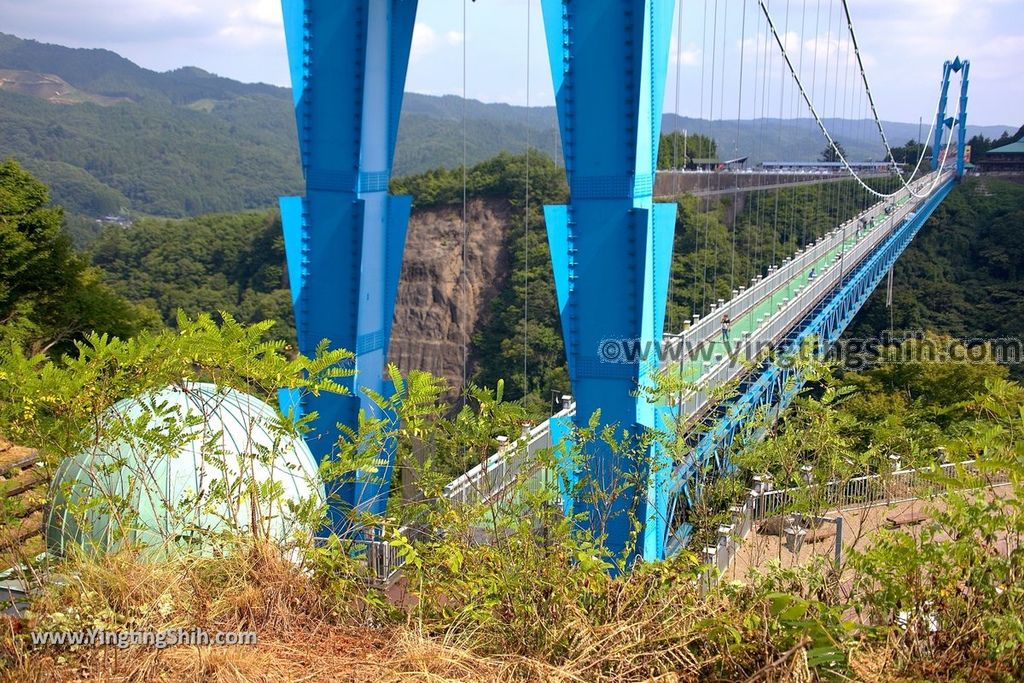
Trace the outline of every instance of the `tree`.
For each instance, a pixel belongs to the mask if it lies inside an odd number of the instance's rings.
[[[155,321],[148,311],[117,296],[102,281],[102,274],[73,249],[70,240],[62,230],[63,209],[49,205],[49,194],[46,187],[13,161],[0,162],[0,339],[17,338],[35,350],[70,351],[73,342],[90,330],[127,338]]]
[[[715,140],[708,136],[700,134],[689,134],[676,131],[661,136],[657,166],[659,170],[665,170],[684,167],[692,163],[693,159],[712,158],[717,157],[717,146]]]
[[[906,142],[903,146],[892,148],[893,158],[896,163],[901,164],[905,164],[916,165],[920,158],[923,150],[925,158],[930,156],[930,150],[928,146],[915,140],[911,139]]]
[[[841,143],[836,142],[834,146],[830,144],[824,148],[820,155],[820,160],[824,162],[834,163],[838,162],[843,158],[848,158],[847,153]]]

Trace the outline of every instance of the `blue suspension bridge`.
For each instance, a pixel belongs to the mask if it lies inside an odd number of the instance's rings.
[[[568,204],[543,207],[572,391],[562,410],[447,486],[446,495],[454,501],[487,500],[503,495],[514,481],[552,476],[538,464],[537,451],[564,444],[599,411],[601,424],[614,425],[625,444],[641,444],[645,433],[669,421],[693,432],[685,452],[671,453],[650,444],[640,458],[628,458],[600,441],[584,445],[584,468],[597,487],[611,487],[626,472],[633,485],[605,511],[567,495],[565,507],[605,529],[609,548],[649,560],[663,559],[687,543],[689,509],[702,472],[728,470],[727,451],[756,414],[781,412],[804,383],[797,368],[772,359],[812,341],[820,354],[834,343],[964,171],[969,62],[957,58],[945,63],[930,135],[931,165],[922,171],[924,149],[911,176],[900,173],[875,107],[846,0],[838,7],[835,50],[825,51],[825,74],[835,57],[834,82],[819,89],[817,48],[809,87],[803,43],[795,60],[787,43],[789,2],[781,29],[767,0],[743,0],[742,23],[757,26],[756,61],[766,73],[781,52],[780,70],[793,85],[790,104],[803,99],[833,156],[870,198],[860,211],[740,285],[730,273],[730,296],[705,298],[680,329],[666,330],[666,311],[678,219],[676,203],[656,203],[653,198],[674,20],[677,16],[677,51],[682,49],[683,13],[674,0],[540,0],[569,191]],[[282,396],[283,409],[318,415],[308,439],[314,452],[329,458],[343,426],[357,428],[360,412],[380,414],[363,389],[387,395],[384,373],[412,198],[388,194],[418,0],[282,0],[306,193],[280,200],[300,351],[312,355],[323,340],[356,354],[349,396]],[[860,85],[861,108],[875,124],[900,187],[885,193],[865,183],[824,121],[830,93],[837,113],[840,89],[846,102],[850,73]],[[331,531],[345,533],[348,510],[384,513],[394,464],[394,444],[384,446],[376,469],[329,487]],[[670,401],[656,402],[645,393],[663,372],[675,372],[691,386]],[[716,68],[725,70],[724,37],[720,64],[715,64],[720,9],[714,1],[709,97],[714,115]],[[770,78],[755,78],[753,89],[764,113],[769,105]],[[957,116],[946,116],[953,74],[959,75],[960,95]],[[620,354],[631,340],[675,353]],[[777,354],[754,364],[737,362],[736,355],[769,348]],[[716,389],[731,383],[739,387],[724,403]],[[840,53],[845,49],[846,84],[840,86]],[[721,317],[728,316],[729,342],[721,332]],[[631,528],[631,514],[639,515],[639,534]],[[702,114],[705,96],[703,62],[700,96]],[[710,14],[705,0],[705,49]],[[816,100],[818,90],[826,92],[824,108]],[[677,54],[676,109],[680,98]]]

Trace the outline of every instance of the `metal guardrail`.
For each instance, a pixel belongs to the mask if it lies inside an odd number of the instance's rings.
[[[810,491],[830,509],[843,510],[883,503],[895,503],[918,499],[924,492],[931,496],[942,491],[944,487],[927,480],[932,468],[898,470],[888,474],[865,475],[845,481],[835,481],[822,484],[811,484],[806,487],[750,492],[754,501],[752,522],[761,521],[785,509],[794,502],[797,492]],[[944,463],[939,468],[943,476],[959,480],[961,472],[968,477],[977,477],[981,475],[974,459],[957,463]],[[998,474],[989,478],[988,483],[995,485],[1007,483],[1010,479],[1004,474]]]
[[[803,315],[821,300],[841,281],[842,277],[867,257],[915,211],[923,200],[909,200],[888,216],[887,220],[864,235],[851,247],[840,253],[809,283],[797,289],[792,297],[785,297],[777,305],[775,311],[762,317],[757,328],[738,341],[733,357],[724,354],[713,362],[706,361],[700,379],[700,388],[683,393],[677,400],[682,404],[681,412],[693,418],[701,414],[717,388],[746,372],[746,366],[735,358],[735,351],[739,350],[752,357],[758,351],[768,347],[774,347]],[[771,287],[769,295],[762,294],[755,305],[763,303],[787,283],[837,245],[837,242],[830,247],[812,248],[811,255],[800,256],[798,261],[787,260],[776,275],[782,278],[782,287],[766,282]],[[716,331],[720,325],[716,315],[724,309],[720,308],[698,323],[699,335],[711,324]],[[882,202],[863,214],[872,214]]]
[[[573,415],[575,411],[575,404],[573,403],[538,425],[533,427],[518,439],[501,448],[486,460],[445,486],[443,495],[453,503],[487,502],[502,494],[511,484],[517,480],[524,467],[532,467],[536,462],[536,454],[543,449],[551,448],[550,420]]]
[[[700,551],[701,560],[710,568],[703,578],[707,585],[714,585],[732,564],[741,546],[756,524],[770,517],[785,513],[801,494],[825,490],[820,500],[829,512],[839,512],[878,505],[905,502],[939,494],[945,487],[929,480],[928,476],[934,472],[933,467],[915,469],[900,469],[887,474],[864,475],[847,480],[774,490],[766,483],[760,483],[748,493],[742,504],[730,508],[732,518],[730,524],[719,526],[715,545],[706,547]],[[938,467],[944,477],[959,481],[981,476],[976,459],[953,463],[944,463]],[[986,485],[995,486],[1006,484],[1011,480],[1005,473],[998,473],[986,479]]]
[[[871,222],[883,215],[885,201],[876,204],[822,236],[784,261],[779,267],[772,266],[767,275],[754,277],[749,285],[733,291],[733,297],[728,301],[720,300],[712,304],[709,313],[704,316],[694,315],[693,320],[686,323],[681,333],[665,336],[665,345],[684,342],[688,345],[687,350],[697,349],[718,334],[720,329],[720,315],[724,312],[734,319],[741,317],[783,289],[793,278],[795,273],[803,272],[848,238],[850,228],[856,235],[863,218]],[[918,190],[930,183],[934,173],[924,177],[912,186]],[[900,200],[910,196],[906,189],[899,194]],[[880,225],[872,228],[864,236],[884,226]]]

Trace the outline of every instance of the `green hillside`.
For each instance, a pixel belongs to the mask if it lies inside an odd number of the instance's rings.
[[[290,90],[266,84],[245,84],[189,67],[163,73],[147,70],[108,50],[66,48],[0,33],[0,159],[14,157],[50,186],[54,200],[67,208],[75,237],[84,244],[98,231],[91,219],[124,210],[137,214],[178,217],[272,207],[279,195],[299,192],[302,187]],[[526,108],[444,96],[406,95],[395,162],[395,175],[402,176],[461,166],[464,157],[471,166],[505,151],[522,154],[529,145],[560,163],[561,151],[554,108]],[[811,120],[706,121],[665,116],[666,130],[686,130],[715,137],[722,155],[749,155],[752,163],[767,159],[815,159],[823,146],[819,133]],[[882,153],[868,122],[828,122],[853,157],[876,157]],[[917,124],[887,124],[893,141],[917,138]],[[996,126],[968,130],[996,138],[1007,128]]]

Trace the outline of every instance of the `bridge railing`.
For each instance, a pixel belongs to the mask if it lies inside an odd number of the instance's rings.
[[[665,336],[664,342],[666,346],[684,344],[686,353],[690,358],[696,357],[700,349],[719,334],[721,314],[727,313],[734,319],[741,317],[784,289],[795,276],[804,272],[828,253],[850,237],[849,232],[852,227],[855,237],[862,218],[872,221],[879,216],[887,202],[882,200],[867,210],[824,235],[782,262],[780,266],[772,266],[767,275],[754,277],[749,285],[733,291],[735,295],[728,301],[720,300],[712,304],[709,313],[702,317],[694,316],[681,333]],[[884,227],[884,223],[868,229],[860,239]],[[916,185],[921,186],[932,176],[926,176]],[[909,193],[905,190],[899,195],[900,199],[908,197]]]
[[[846,273],[874,251],[920,204],[909,200],[887,216],[886,220],[861,235],[853,245],[839,254],[811,281],[780,301],[775,310],[758,321],[758,327],[743,335],[742,343],[777,344],[795,323],[832,290]],[[886,202],[880,202],[861,214],[833,230],[786,261],[763,278],[755,278],[750,288],[743,290],[726,305],[714,307],[712,313],[699,319],[680,335],[666,336],[666,343],[681,342],[684,337],[690,346],[686,351],[697,350],[720,332],[719,316],[724,309],[732,316],[742,315],[778,293],[796,276],[848,238],[844,233],[866,216],[872,219]],[[444,497],[456,504],[489,501],[505,493],[522,474],[530,474],[537,466],[537,452],[552,447],[549,419],[524,432],[518,439],[499,449],[484,461],[451,482],[444,489]],[[701,376],[701,387],[682,396],[683,410],[690,416],[699,415],[710,402],[715,389],[734,379],[747,368],[741,363],[724,355],[706,363]],[[781,509],[785,504],[787,491],[777,491],[739,507],[738,530],[730,525],[727,532],[747,534],[754,522],[764,518],[768,511]],[[403,562],[389,542],[381,540],[367,542],[367,555],[372,574],[385,581],[393,577]],[[838,501],[866,500],[883,494],[872,488],[879,475],[871,475],[846,482],[843,496],[836,495]],[[723,569],[729,565],[735,550],[723,547],[709,554],[715,565]],[[894,472],[895,480],[912,489],[916,470]],[[576,405],[570,405],[552,416],[558,418],[573,416]],[[931,181],[931,175],[919,181],[918,188]]]
[[[479,464],[445,486],[444,494],[447,499],[456,504],[464,504],[474,502],[486,502],[504,493],[511,484],[517,480],[524,469],[531,470],[535,466],[537,453],[553,446],[548,419],[528,430],[519,438],[503,447]],[[552,418],[560,418],[573,415],[576,408],[573,404],[556,413]]]
[[[548,421],[544,421],[447,485],[444,490],[446,498],[456,503],[488,501],[503,493],[517,479],[524,468],[534,468],[536,452],[552,446]],[[845,239],[844,231],[858,224],[863,216],[875,217],[885,202],[881,202],[827,234],[762,278],[756,278],[752,287],[743,291],[727,305],[731,315],[741,315],[778,293],[796,274],[804,271]],[[799,289],[794,297],[783,299],[775,312],[752,332],[744,336],[743,343],[776,343],[803,312],[825,296],[842,276],[841,269],[829,265],[810,284]],[[701,389],[683,394],[682,401],[687,415],[698,415],[709,402],[715,389],[733,379],[746,369],[734,359],[724,357],[705,363],[705,371],[701,373]],[[866,232],[842,260],[852,268],[876,247],[910,211],[911,201],[881,224]],[[720,325],[717,314],[724,309],[716,305],[714,312],[699,320],[681,335],[667,338],[667,343],[685,338],[694,352],[719,333]],[[574,405],[557,413],[554,417],[572,416]],[[928,176],[920,183],[930,182]]]
[[[743,335],[742,344],[775,345],[800,317],[827,294],[847,272],[874,250],[916,207],[916,202],[910,200],[888,216],[886,220],[861,235],[856,243],[822,269],[811,282],[797,289],[793,296],[784,298],[773,312],[760,321],[756,329]],[[724,309],[732,316],[742,315],[778,293],[798,274],[803,272],[849,237],[845,232],[859,225],[862,217],[874,218],[887,202],[883,201],[823,236],[763,277],[755,278],[751,287],[742,291],[725,305],[715,305],[712,313],[699,319],[680,335],[666,337],[666,343],[679,342],[685,338],[692,354],[716,336],[720,329],[719,315]],[[528,431],[447,485],[444,490],[445,498],[457,504],[490,501],[506,492],[525,470],[528,475],[535,468],[539,451],[553,446],[550,433],[550,421],[546,420]],[[705,362],[699,389],[684,393],[681,399],[685,415],[698,416],[710,402],[716,389],[745,371],[745,365],[723,354],[721,358]],[[572,405],[552,416],[558,418],[572,416],[576,407]],[[918,187],[930,182],[931,175],[919,181]]]
[[[932,467],[917,469],[900,469],[887,474],[866,475],[843,481],[835,481],[798,487],[775,490],[752,491],[750,497],[752,502],[751,521],[755,523],[786,511],[803,495],[813,496],[828,509],[839,511],[884,503],[891,504],[913,500],[926,496],[935,495],[945,490],[945,485],[931,480]],[[938,473],[943,477],[957,481],[968,480],[984,476],[974,459],[955,463],[945,463],[939,466]],[[1007,483],[1009,479],[1005,473],[996,472],[986,476],[987,485],[999,485]]]
[[[797,321],[830,292],[847,273],[877,248],[919,205],[920,201],[908,201],[887,217],[884,222],[870,231],[851,247],[840,253],[811,281],[797,289],[791,297],[785,297],[777,305],[776,309],[758,321],[758,326],[738,341],[738,350],[750,356],[764,347],[774,347]],[[705,361],[698,388],[682,394],[677,400],[682,406],[683,414],[693,419],[701,414],[719,387],[743,374],[748,368],[734,356],[720,354],[712,361]],[[799,271],[786,268],[787,282]],[[815,263],[817,259],[804,262]]]

